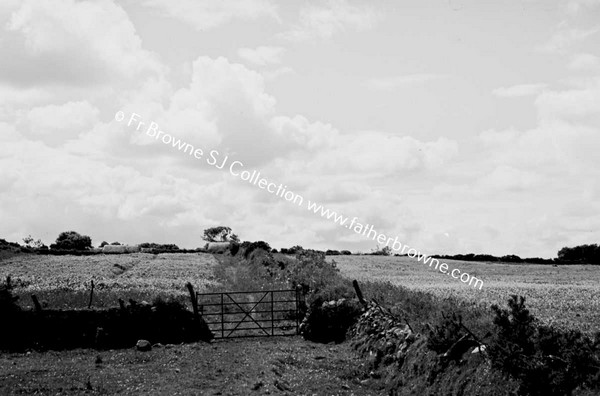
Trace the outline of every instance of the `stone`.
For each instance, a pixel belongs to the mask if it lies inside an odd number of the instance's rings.
[[[149,351],[153,348],[152,347],[149,341],[145,340],[138,340],[136,344],[136,350],[144,352]]]
[[[486,350],[486,345],[482,345],[477,347],[471,352],[473,354],[480,353]]]

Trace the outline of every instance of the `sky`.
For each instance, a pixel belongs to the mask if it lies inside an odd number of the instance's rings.
[[[298,245],[318,249],[374,250],[378,243],[305,207],[311,201],[428,254],[480,253],[554,258],[561,247],[600,242],[600,0],[507,0],[497,1],[439,0],[392,1],[150,0],[132,1],[10,0],[0,3],[0,238],[19,242],[29,234],[50,245],[62,231],[74,230],[91,237],[95,246],[103,241],[175,243],[184,248],[201,247],[204,228],[227,225],[243,240],[264,240],[276,248]],[[303,207],[239,178],[241,170],[258,171],[265,180],[285,187],[303,199]],[[151,135],[152,122],[164,135],[201,149],[199,159]],[[221,160],[228,159],[221,170],[209,163],[211,150]]]

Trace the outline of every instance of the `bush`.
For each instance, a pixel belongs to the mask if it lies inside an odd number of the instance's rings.
[[[182,250],[175,244],[167,244],[147,243],[143,243],[138,246],[141,248],[150,248],[155,250],[155,252],[161,252],[159,253],[168,252],[172,252]]]
[[[311,292],[314,295],[332,285],[342,279],[336,266],[335,262],[327,262],[324,253],[311,250],[303,250],[296,255],[296,264],[287,268],[287,277],[293,288],[299,287],[307,292]]]
[[[271,248],[268,243],[267,243],[263,241],[259,241],[255,242],[250,242],[252,243],[246,242],[242,243],[241,248],[245,248],[244,253],[244,258],[248,258],[253,251],[257,249],[261,249],[267,251],[265,252],[270,252]]]
[[[370,255],[383,256],[389,256],[392,254],[392,250],[389,246],[385,246],[382,248],[379,247],[379,244],[376,249],[370,253]]]
[[[10,277],[8,277],[5,284],[0,285],[0,316],[4,318],[6,314],[9,314],[21,310],[16,301],[20,298],[17,296],[13,296],[12,291],[12,286],[10,282]]]
[[[344,255],[352,255],[352,253],[348,250],[343,250],[339,252],[341,253],[339,254]]]
[[[560,261],[574,262],[592,264],[600,264],[600,246],[596,244],[592,244],[588,245],[582,245],[574,247],[565,247],[560,250],[557,255]]]
[[[512,295],[508,303],[509,309],[500,309],[497,305],[491,306],[496,315],[494,322],[498,331],[495,338],[490,344],[489,352],[492,359],[492,365],[520,381],[520,392],[529,395],[570,395],[578,386],[598,386],[597,380],[600,372],[600,349],[597,342],[575,330],[564,332],[548,326],[539,326],[536,319],[525,307],[525,298]]]
[[[230,245],[230,253],[233,257],[234,256],[239,252],[240,248],[240,244],[236,242],[232,242]]]
[[[327,250],[326,253],[326,255],[340,255],[341,253],[339,251],[335,250]]]
[[[303,323],[302,334],[304,338],[311,341],[325,343],[334,342],[339,343],[344,341],[349,328],[354,324],[362,312],[362,306],[358,301],[343,299],[331,300],[332,304],[315,300],[311,306],[307,317]]]
[[[68,231],[66,232],[62,232],[58,237],[55,243],[51,245],[51,249],[64,250],[86,250],[92,248],[92,239],[88,236],[82,235],[74,231]]]

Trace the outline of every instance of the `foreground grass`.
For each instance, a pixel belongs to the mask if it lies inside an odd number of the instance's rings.
[[[146,352],[139,352],[132,349],[115,351],[75,350],[71,351],[0,355],[0,395],[33,394],[51,395],[60,394],[111,394],[214,395],[289,394],[312,395],[379,395],[382,384],[376,380],[357,374],[364,371],[363,364],[347,344],[327,345],[308,343],[296,337],[266,339],[241,339],[209,344],[171,345]]]

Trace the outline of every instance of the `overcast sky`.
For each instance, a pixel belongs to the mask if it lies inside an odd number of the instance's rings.
[[[305,247],[370,251],[377,243],[268,192],[168,146],[114,119],[117,112],[138,113],[144,123],[156,122],[162,130],[207,152],[214,150],[311,201],[315,201],[427,253],[482,253],[553,257],[562,246],[600,242],[600,0],[549,1],[490,1],[444,0],[386,1],[154,0],[134,1],[8,0],[0,5],[0,237],[19,242],[27,234],[51,244],[61,231],[74,230],[92,237],[95,246],[102,241],[175,243],[188,248],[200,247],[203,228],[227,224],[244,240],[265,240],[278,248],[299,244]]]

